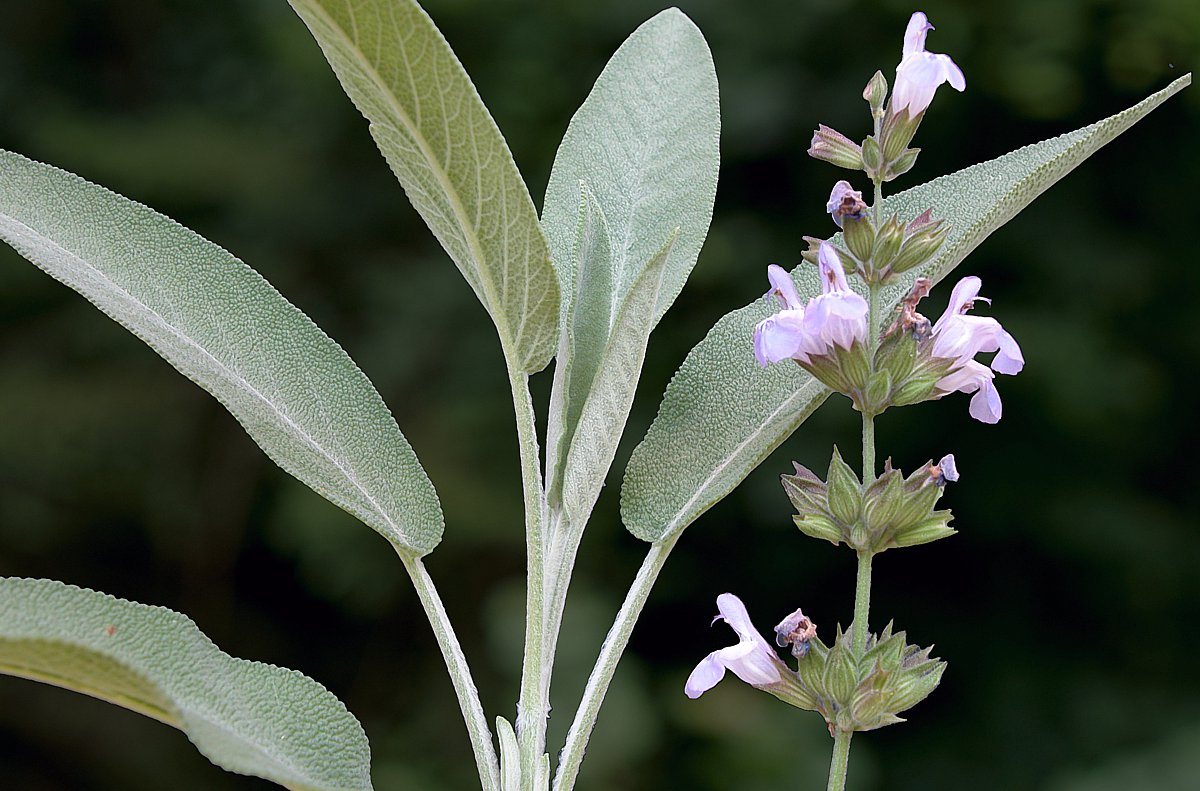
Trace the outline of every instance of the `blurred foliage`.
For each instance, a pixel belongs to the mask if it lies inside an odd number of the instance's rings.
[[[1007,415],[998,428],[970,422],[963,396],[886,414],[879,427],[881,452],[906,468],[954,450],[964,477],[947,495],[961,533],[952,540],[886,556],[877,564],[874,625],[891,619],[951,663],[941,689],[900,725],[855,739],[852,788],[1194,789],[1200,774],[1200,686],[1194,670],[1200,597],[1194,370],[1200,365],[1194,235],[1200,93],[1194,86],[1098,154],[985,244],[967,263],[1026,352],[1026,372],[1000,383]],[[71,170],[164,212],[244,258],[342,344],[375,381],[438,487],[447,515],[446,542],[429,558],[491,713],[511,716],[516,695],[524,560],[515,436],[499,351],[486,316],[405,199],[306,31],[283,1],[0,0],[0,146]],[[300,669],[327,685],[361,718],[371,738],[377,788],[461,789],[475,782],[454,696],[416,599],[385,542],[272,466],[220,406],[90,306],[5,249],[0,252],[0,574],[55,578],[183,611],[230,653]],[[838,171],[803,155],[818,121],[858,138],[868,131],[860,90],[877,67],[892,76],[910,6],[891,0],[852,3],[681,1],[711,42],[722,87],[724,163],[713,229],[692,280],[655,335],[625,446],[585,542],[564,634],[550,738],[561,738],[603,634],[645,549],[619,526],[616,497],[624,457],[644,431],[673,370],[719,316],[763,293],[765,263],[796,264],[804,235],[831,232],[822,204]],[[852,614],[853,557],[798,535],[777,478],[792,458],[823,470],[832,443],[857,446],[856,415],[835,400],[683,538],[655,590],[600,720],[580,789],[820,788],[831,747],[821,722],[731,681],[694,703],[680,693],[690,667],[729,636],[707,628],[717,593],[737,591],[764,628],[800,604],[826,631]],[[940,0],[923,7],[937,26],[929,47],[952,54],[968,77],[965,95],[943,89],[918,136],[923,157],[897,189],[1107,117],[1197,66],[1200,6],[1192,0]],[[612,50],[660,5],[641,1],[428,0],[427,6],[475,79],[539,201],[559,137]],[[0,786],[17,789],[266,788],[212,768],[175,732],[108,705],[21,680],[0,677]],[[549,375],[534,380],[544,407]]]

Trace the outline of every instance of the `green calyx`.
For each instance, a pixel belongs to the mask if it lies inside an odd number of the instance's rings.
[[[792,519],[803,534],[836,544],[843,543],[859,552],[876,554],[891,548],[924,544],[956,533],[949,525],[952,517],[951,511],[935,509],[944,488],[931,463],[926,463],[906,478],[887,461],[881,475],[865,488],[857,475],[845,462],[835,447],[826,482],[800,464],[795,464],[795,474],[781,476],[782,484],[797,513]]]
[[[890,623],[879,635],[869,635],[865,649],[860,656],[852,648],[853,627],[844,634],[840,629],[832,648],[814,638],[808,655],[799,660],[796,675],[813,704],[811,708],[824,716],[831,731],[867,731],[904,721],[898,715],[925,699],[939,684],[947,663],[930,656],[931,649],[907,644],[904,632],[893,633]]]

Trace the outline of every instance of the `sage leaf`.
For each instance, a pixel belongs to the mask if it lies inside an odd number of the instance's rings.
[[[137,603],[50,580],[0,578],[0,673],[40,681],[103,699],[182,730],[206,758],[227,771],[263,778],[292,789],[311,791],[355,791],[371,789],[369,745],[362,727],[337,698],[318,683],[296,671],[232,657],[219,649],[185,616],[167,609]]]
[[[752,354],[751,339],[755,324],[778,310],[774,300],[765,298],[723,316],[687,357],[666,389],[659,413],[628,464],[622,490],[622,517],[629,531],[646,541],[659,542],[675,535],[731,491],[817,408],[831,392],[796,365],[773,365],[761,370]],[[950,224],[949,237],[928,265],[904,273],[881,293],[881,325],[920,275],[939,281],[982,241],[1089,156],[1192,81],[1189,74],[1127,110],[1079,130],[1029,146],[886,198],[881,208],[884,216],[897,214],[905,223],[930,207]],[[816,268],[801,266],[792,274],[802,297],[820,292]]]
[[[576,272],[573,257],[581,181],[589,185],[606,217],[612,238],[613,272],[611,302],[615,307],[675,227],[680,235],[667,263],[653,318],[656,324],[677,296],[696,261],[711,220],[719,166],[719,92],[712,56],[701,32],[682,12],[673,7],[658,14],[636,29],[611,58],[570,123],[556,155],[544,201],[542,222],[553,258],[563,278],[564,292],[572,294]],[[564,296],[564,317],[571,306]]]
[[[615,318],[612,334],[601,358],[594,383],[583,406],[566,461],[563,488],[563,500],[570,522],[578,527],[586,523],[610,468],[632,404],[645,355],[654,313],[668,260],[680,235],[676,228],[629,289]]]
[[[375,388],[346,353],[257,273],[223,249],[148,208],[59,169],[0,150],[0,237],[41,269],[78,292],[149,345],[176,368],[218,399],[276,464],[389,539],[402,553],[424,554],[436,547],[443,530],[443,517],[434,488]]]
[[[555,367],[550,406],[551,419],[548,425],[547,458],[548,481],[547,490],[548,503],[553,508],[561,503],[562,466],[559,462],[569,448],[586,399],[591,390],[610,335],[614,307],[611,302],[612,291],[611,236],[603,211],[585,181],[580,183],[579,219],[574,256],[576,264],[575,293],[571,303],[573,314],[564,323]]]
[[[542,370],[553,356],[558,342],[559,285],[530,195],[503,137],[457,57],[425,11],[414,0],[288,0],[316,39],[347,94],[369,123],[372,136],[414,206],[462,273],[494,321],[510,369],[531,373]]]
[[[667,238],[678,229],[678,236],[663,267],[662,280],[646,331],[653,328],[677,296],[696,261],[711,221],[719,164],[719,92],[711,54],[701,32],[681,11],[669,8],[636,29],[611,58],[570,123],[556,156],[545,197],[542,224],[563,283],[561,340],[548,425],[547,486],[553,503],[561,480],[561,450],[572,442],[578,418],[594,384],[599,351],[608,345],[621,304]],[[637,381],[641,365],[624,373]],[[586,185],[581,219],[580,184]]]

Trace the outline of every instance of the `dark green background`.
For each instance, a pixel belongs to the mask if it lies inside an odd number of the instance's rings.
[[[941,688],[902,725],[855,738],[850,781],[854,789],[1192,789],[1200,786],[1198,507],[1194,477],[1197,255],[1200,89],[1192,87],[1115,141],[993,237],[959,269],[982,276],[995,313],[1024,346],[1026,371],[1000,381],[1006,416],[996,428],[969,421],[965,396],[889,413],[879,423],[880,453],[907,468],[953,450],[963,477],[947,494],[960,536],[877,560],[872,624],[895,621],[951,663]],[[428,561],[462,637],[489,713],[512,717],[517,684],[524,553],[514,432],[499,350],[484,312],[410,207],[304,27],[282,0],[0,0],[0,146],[71,170],[164,212],[244,258],[342,344],[374,380],[437,485],[447,516],[446,540]],[[221,407],[93,307],[7,250],[0,251],[0,574],[54,578],[186,612],[227,652],[300,669],[335,691],[361,719],[371,739],[379,789],[469,789],[475,776],[450,685],[413,592],[385,541],[272,466]],[[616,504],[623,459],[650,422],[670,373],[718,317],[764,293],[766,263],[797,263],[802,237],[832,231],[822,203],[840,172],[803,154],[818,121],[858,138],[869,130],[859,91],[877,67],[891,78],[911,5],[895,2],[831,3],[695,1],[681,4],[709,38],[721,82],[724,160],[712,231],[691,281],[654,336],[625,445],[584,545],[567,617],[551,729],[559,742],[598,644],[645,549],[620,527]],[[823,787],[830,743],[821,721],[731,680],[694,703],[680,691],[692,664],[733,637],[725,627],[707,628],[719,592],[739,592],[764,629],[799,605],[828,633],[852,612],[853,556],[798,534],[776,477],[795,459],[823,470],[832,442],[857,455],[857,416],[834,398],[733,494],[689,529],[667,566],[616,679],[581,776],[580,789],[783,789]],[[1200,5],[1192,0],[993,0],[929,4],[931,50],[951,53],[967,76],[968,92],[941,91],[917,138],[925,153],[896,190],[1114,114],[1195,67],[1200,48]],[[658,4],[429,0],[428,8],[477,82],[539,203],[558,139],[610,53]],[[0,787],[18,789],[188,789],[268,787],[215,770],[176,732],[109,705],[21,680],[0,677]],[[543,411],[549,375],[535,379]]]

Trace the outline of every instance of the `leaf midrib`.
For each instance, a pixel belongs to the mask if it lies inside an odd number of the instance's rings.
[[[50,238],[9,214],[0,212],[0,215],[53,249],[58,251],[97,276],[110,286],[113,291],[123,295],[137,307],[142,309],[183,343],[200,352],[237,383],[268,407],[278,418],[310,447],[329,462],[370,503],[376,514],[384,520],[397,538],[405,536],[398,526],[367,489],[326,449],[288,416],[271,400],[208,350],[131,293],[108,277],[104,272]]]
[[[448,173],[440,166],[440,161],[434,156],[430,145],[413,120],[403,109],[395,95],[358,44],[357,39],[349,36],[343,27],[337,24],[320,3],[306,2],[340,38],[363,67],[365,75],[375,84],[396,118],[400,120],[410,136],[417,144],[447,197],[473,257],[478,278],[487,298],[489,311],[500,332],[501,343],[505,358],[512,364],[514,357],[510,348],[511,333],[505,312],[501,309],[493,289],[493,284],[482,264],[486,260],[473,226],[466,221],[467,213],[457,191],[450,182]],[[386,123],[372,121],[368,118],[370,123],[388,127],[397,132],[402,131]],[[412,67],[405,56],[405,61],[411,81]]]

